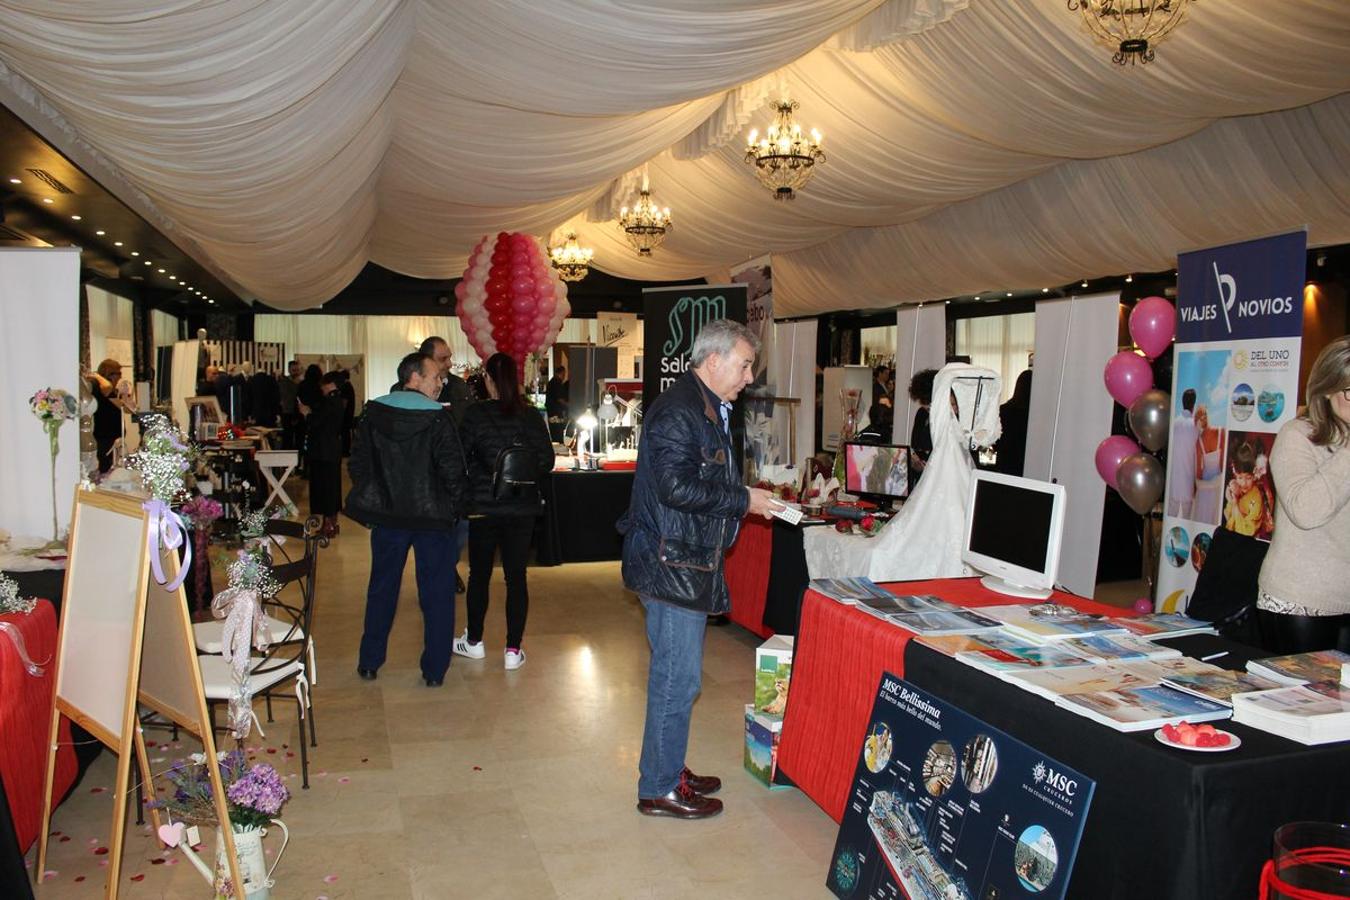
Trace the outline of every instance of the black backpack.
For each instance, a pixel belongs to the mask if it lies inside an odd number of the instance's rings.
[[[533,450],[523,444],[520,436],[516,435],[510,444],[499,451],[494,463],[491,485],[491,496],[494,501],[510,501],[535,505],[542,504],[542,496],[538,482],[539,462]]]

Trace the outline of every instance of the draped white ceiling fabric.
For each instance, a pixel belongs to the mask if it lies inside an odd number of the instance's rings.
[[[1118,68],[1061,0],[671,0],[660,3],[518,0],[0,0],[0,88],[41,99],[22,115],[48,115],[103,157],[244,292],[283,309],[311,308],[335,296],[368,261],[419,277],[457,277],[473,244],[488,232],[578,230],[603,270],[640,280],[699,277],[768,251],[775,255],[775,303],[778,316],[919,301],[991,288],[1028,288],[1171,264],[1177,251],[1307,224],[1313,245],[1350,241],[1350,65],[1350,4],[1342,0],[1203,0],[1147,66]],[[785,91],[801,103],[799,122],[823,130],[828,160],[793,203],[775,203],[742,160],[745,132],[769,122],[768,104]],[[656,201],[672,208],[676,228],[650,259],[636,256],[613,222],[646,167]]]

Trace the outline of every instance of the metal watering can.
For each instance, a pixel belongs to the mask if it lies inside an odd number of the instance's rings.
[[[283,842],[271,867],[267,867],[262,844],[268,830],[260,827],[243,828],[233,825],[233,837],[240,875],[244,882],[242,900],[270,900],[270,888],[275,884],[272,875],[284,852],[289,841],[289,831],[281,820],[275,818],[270,822],[282,830]],[[196,854],[185,837],[186,827],[183,822],[159,826],[158,835],[161,841],[171,847],[178,847],[207,882],[213,886],[218,900],[241,900],[241,894],[229,888],[230,869],[226,857],[223,837],[218,829],[216,837],[216,862],[213,870]]]

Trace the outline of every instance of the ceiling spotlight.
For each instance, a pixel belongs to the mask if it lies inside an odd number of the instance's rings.
[[[47,204],[51,204],[54,202],[52,198],[44,197],[43,199],[42,197],[42,202],[46,203]]]
[[[77,221],[79,221],[83,218],[79,215],[73,215],[72,214],[71,219]]]
[[[1042,293],[1045,294],[1049,293],[1049,288],[1043,287],[1041,290]]]
[[[214,304],[215,301],[212,299],[211,298],[207,298],[207,302],[210,304]]]
[[[1083,279],[1080,283],[1081,288],[1089,288],[1089,283],[1087,279]]]
[[[10,178],[9,181],[12,184],[20,184],[22,183],[21,179],[17,178]]]
[[[170,274],[169,279],[169,280],[173,281],[177,281],[177,277]]]
[[[1125,283],[1132,283],[1133,279],[1133,277],[1131,273],[1124,278]]]
[[[161,274],[165,273],[165,269],[163,268],[159,268],[158,267],[157,272]]]
[[[148,266],[152,266],[153,265],[152,261],[148,260],[144,260],[144,265]]]
[[[119,247],[123,246],[123,242],[119,241],[115,241],[113,246]]]
[[[1013,293],[1011,292],[1006,292],[1005,296],[1009,298],[1013,297]]]
[[[136,257],[140,255],[138,251],[131,251],[131,256]]]
[[[98,236],[103,236],[107,233],[103,230],[98,230],[94,233]]]

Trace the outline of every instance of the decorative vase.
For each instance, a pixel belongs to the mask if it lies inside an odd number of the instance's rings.
[[[275,883],[271,876],[281,858],[289,839],[288,829],[280,820],[274,819],[271,823],[281,828],[283,835],[283,843],[270,870],[267,866],[262,841],[267,834],[267,829],[259,826],[248,826],[232,825],[233,837],[240,876],[244,882],[244,893],[240,895],[232,889],[223,835],[217,830],[214,889],[217,900],[270,900],[270,888]]]
[[[52,511],[52,539],[53,545],[59,541],[57,505],[57,487],[56,483],[57,475],[56,464],[59,453],[59,430],[62,423],[61,419],[48,419],[43,424],[49,438]]]

